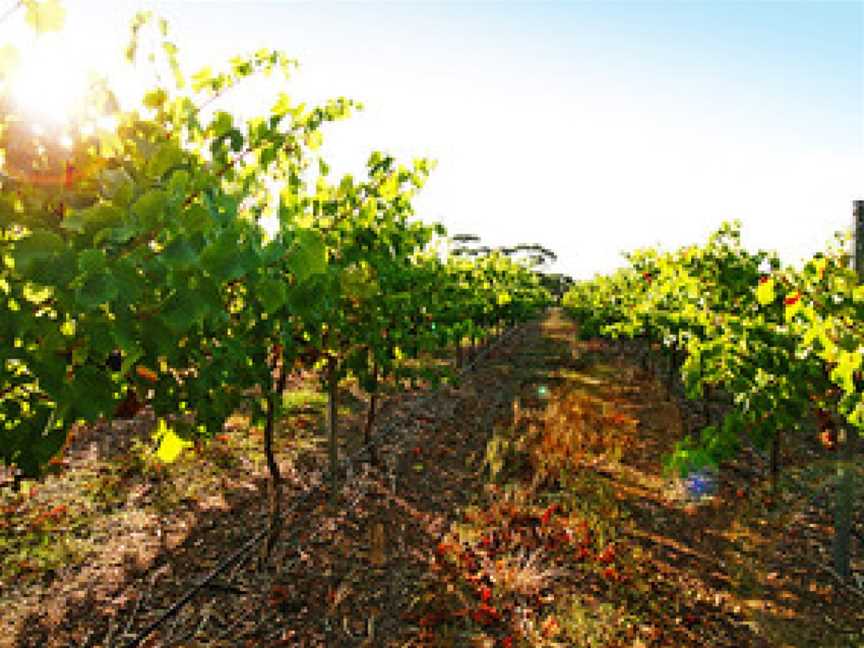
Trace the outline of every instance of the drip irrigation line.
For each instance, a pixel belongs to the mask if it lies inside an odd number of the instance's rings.
[[[270,528],[264,528],[233,553],[225,559],[188,591],[160,616],[143,630],[132,640],[125,644],[125,648],[135,648],[157,628],[168,619],[174,616],[183,607],[202,589],[219,574],[235,562],[260,541],[268,532]]]
[[[173,617],[217,576],[235,563],[252,550],[270,531],[269,524],[253,536],[215,567],[158,617],[125,644],[124,648],[136,648],[167,620]],[[463,375],[476,367],[477,363],[493,349],[523,328],[524,324],[509,328],[473,357],[471,362],[458,370],[456,375]],[[297,497],[290,508],[281,514],[286,517],[297,510],[304,502],[326,486],[326,481],[322,481]],[[346,469],[362,456],[372,450],[381,439],[372,439],[348,457],[342,459],[339,464]],[[418,400],[424,402],[432,396],[428,395]]]

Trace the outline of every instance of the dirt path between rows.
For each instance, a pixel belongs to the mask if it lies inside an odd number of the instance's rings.
[[[817,565],[826,562],[826,513],[787,496],[769,507],[761,479],[723,471],[715,497],[688,503],[661,473],[660,459],[682,435],[682,409],[640,368],[629,347],[600,341],[578,342],[574,326],[554,310],[544,322],[526,326],[493,348],[459,386],[392,396],[382,416],[379,431],[387,436],[377,469],[355,461],[337,499],[324,496],[322,439],[314,407],[302,409],[282,426],[279,459],[287,480],[285,532],[265,570],[253,558],[227,569],[141,645],[160,646],[489,646],[754,646],[855,646],[864,641],[864,597],[843,588]],[[263,471],[253,451],[261,444],[256,432],[239,425],[222,440],[164,471],[129,460],[118,468],[72,471],[49,482],[34,500],[6,507],[18,531],[41,514],[44,534],[67,538],[57,569],[19,572],[19,581],[0,583],[0,604],[6,627],[0,646],[118,646],[135,636],[262,525]],[[346,452],[357,447],[363,402],[345,411]],[[74,549],[74,521],[89,525],[87,547]],[[58,506],[69,506],[57,520],[43,518]],[[795,447],[784,460],[795,466]]]

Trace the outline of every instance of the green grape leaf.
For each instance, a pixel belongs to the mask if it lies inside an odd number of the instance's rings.
[[[28,361],[34,374],[39,376],[39,386],[42,391],[54,397],[62,393],[65,388],[65,378],[67,367],[66,358],[58,352],[64,347],[58,345],[49,345],[39,357]]]
[[[290,96],[285,93],[280,93],[275,104],[271,109],[271,113],[279,117],[289,114],[294,110]]]
[[[395,199],[399,192],[399,181],[397,173],[391,173],[381,185],[380,190],[380,194],[385,200],[390,201]]]
[[[285,254],[285,248],[282,242],[279,238],[275,238],[267,243],[264,247],[261,253],[261,262],[267,266],[274,266]]]
[[[197,296],[201,299],[203,306],[202,312],[205,317],[215,313],[222,314],[224,310],[222,296],[219,286],[214,280],[207,278],[200,278],[196,290]]]
[[[161,310],[160,317],[171,331],[178,335],[186,332],[200,320],[207,308],[206,302],[198,292],[193,290],[183,290],[177,292],[168,299]]]
[[[183,213],[182,221],[184,228],[191,233],[202,233],[207,231],[213,223],[210,214],[206,208],[199,204],[193,204]]]
[[[102,368],[87,365],[76,368],[74,378],[63,400],[69,405],[69,409],[64,413],[67,419],[74,420],[80,418],[92,421],[102,415],[108,414],[113,409],[113,392],[115,387],[110,375],[110,372]]]
[[[80,234],[92,234],[99,230],[118,226],[123,222],[124,211],[114,205],[102,204],[90,208],[74,211],[61,221],[61,228]]]
[[[38,33],[44,33],[58,31],[62,30],[65,22],[66,11],[59,0],[25,0],[26,11],[25,18],[26,23]]]
[[[166,325],[161,318],[156,317],[152,317],[144,321],[138,340],[141,340],[145,348],[145,353],[150,356],[168,355],[169,353],[176,352],[177,346],[177,337]]]
[[[163,222],[167,205],[167,196],[165,191],[157,189],[151,189],[139,198],[133,205],[132,210],[138,217],[146,229],[150,230],[157,229]]]
[[[233,152],[239,152],[243,150],[245,140],[242,132],[238,129],[231,129],[227,134],[228,139],[229,137],[230,146]]]
[[[287,255],[287,265],[297,279],[298,283],[302,283],[315,274],[324,274],[327,269],[327,248],[323,237],[318,231],[305,229],[299,231],[295,240]]]
[[[168,98],[167,92],[162,88],[156,88],[146,92],[142,100],[143,105],[147,108],[155,110],[161,109],[164,105]]]
[[[116,342],[114,332],[114,326],[104,322],[98,322],[88,327],[88,338],[90,348],[94,355],[99,356],[107,356],[116,346]]]
[[[160,178],[170,169],[180,164],[183,160],[183,154],[180,148],[171,142],[158,145],[154,154],[148,158],[147,165],[147,174],[159,178]]]
[[[58,254],[50,257],[50,261],[42,264],[33,269],[30,276],[34,282],[45,285],[53,285],[57,286],[69,284],[74,278],[76,270],[75,255],[74,251],[67,248],[62,251]]]
[[[107,272],[101,272],[93,274],[87,275],[79,289],[76,292],[76,302],[83,310],[92,310],[103,304],[109,303],[115,299],[118,295],[117,283],[111,275]]]
[[[180,270],[186,270],[193,266],[197,261],[198,256],[196,251],[190,243],[189,239],[184,236],[179,236],[172,241],[168,245],[163,252],[163,257],[168,264],[174,268]]]
[[[201,261],[204,268],[211,276],[218,279],[229,280],[238,279],[245,275],[255,264],[255,258],[246,245],[242,250],[238,248],[238,234],[237,229],[232,227],[222,231],[216,240],[204,249],[201,254]]]
[[[138,306],[142,298],[144,286],[147,283],[145,277],[139,274],[138,270],[132,263],[127,260],[121,260],[113,265],[111,272],[118,290],[117,303],[133,307]]]
[[[851,394],[855,393],[854,373],[861,367],[862,361],[862,357],[861,352],[857,350],[852,352],[841,350],[836,355],[837,364],[832,370],[830,376],[831,380],[840,386],[846,394]]]
[[[107,258],[103,250],[89,249],[81,252],[78,257],[78,267],[79,271],[85,274],[96,274],[105,271],[107,266]]]
[[[178,169],[173,172],[168,183],[168,193],[176,200],[178,200],[184,196],[185,196],[190,179],[190,175],[188,171],[184,169]]]
[[[847,420],[858,429],[864,429],[864,401],[862,399],[860,394],[856,394],[855,399],[854,406],[850,407],[850,411],[847,416]]]
[[[124,168],[117,169],[104,169],[100,174],[100,182],[103,194],[119,205],[128,206],[131,200],[134,189],[134,184],[132,178]]]
[[[340,274],[340,280],[341,290],[343,294],[353,299],[366,300],[370,299],[378,293],[378,284],[367,269],[356,266],[351,266],[343,270]]]
[[[111,228],[110,230],[102,230],[94,236],[94,245],[101,245],[109,241],[113,243],[122,245],[132,240],[137,233],[137,229],[132,222],[125,222],[118,227]]]
[[[319,131],[316,130],[311,132],[306,135],[306,144],[310,150],[317,150],[322,145],[323,141],[323,134]]]
[[[214,116],[209,128],[212,131],[215,138],[219,138],[227,134],[233,127],[234,116],[229,113],[223,111],[219,111]]]
[[[139,348],[132,348],[131,351],[128,347],[123,351],[125,351],[121,365],[120,373],[125,376],[129,373],[138,362],[138,361],[145,353]]]
[[[213,75],[212,70],[209,66],[205,66],[198,71],[192,74],[191,79],[191,87],[194,92],[198,92],[211,84],[213,79]]]
[[[275,312],[285,304],[287,300],[287,291],[284,283],[276,279],[265,277],[258,282],[255,288],[255,294],[266,313],[271,314]]]
[[[49,407],[41,406],[36,411],[20,422],[0,447],[0,457],[7,457],[7,463],[15,462],[25,477],[38,478],[41,469],[62,446],[66,437],[66,431],[62,428],[58,428],[55,423],[56,418],[53,411]]]
[[[65,250],[65,244],[62,238],[55,233],[44,230],[36,230],[28,237],[15,242],[12,256],[17,270],[26,275],[31,274],[42,265],[50,263],[54,257]]]
[[[302,283],[291,287],[288,292],[288,304],[292,310],[302,315],[306,315],[310,313],[320,304],[322,296],[327,286],[323,279],[324,275],[315,275],[308,278]]]

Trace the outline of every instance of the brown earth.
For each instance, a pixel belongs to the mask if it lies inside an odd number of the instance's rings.
[[[354,460],[337,498],[327,498],[321,402],[311,397],[288,415],[277,430],[279,464],[287,481],[285,530],[268,563],[260,564],[253,549],[223,571],[139,645],[160,646],[756,646],[864,647],[863,546],[853,544],[855,579],[845,585],[831,574],[830,456],[812,438],[791,439],[783,456],[784,476],[806,479],[814,496],[789,489],[773,497],[760,462],[750,453],[721,471],[718,493],[699,502],[687,501],[679,485],[662,477],[661,460],[699,410],[672,398],[640,364],[631,345],[576,340],[574,326],[554,311],[542,324],[529,325],[492,348],[458,386],[392,393],[376,428],[384,437],[378,469]],[[123,646],[265,525],[266,474],[260,454],[261,432],[237,416],[225,436],[163,469],[130,440],[146,437],[154,422],[145,413],[133,424],[114,425],[115,449],[90,453],[83,442],[69,450],[67,468],[36,485],[35,495],[3,494],[0,646]],[[342,391],[343,456],[358,450],[365,402],[347,383]],[[315,389],[313,375],[293,389]],[[104,438],[104,430],[83,432],[81,438]]]

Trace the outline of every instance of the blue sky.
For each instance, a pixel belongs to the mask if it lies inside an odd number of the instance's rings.
[[[818,250],[851,221],[851,200],[864,198],[864,2],[672,2],[295,3],[291,2],[152,2],[68,0],[68,32],[54,44],[74,65],[100,68],[117,59],[133,11],[147,7],[168,18],[174,39],[192,68],[265,46],[280,49],[301,62],[300,72],[285,90],[293,97],[312,101],[343,95],[364,102],[365,111],[327,129],[324,152],[336,173],[360,173],[371,149],[383,149],[403,159],[431,157],[439,164],[416,203],[421,218],[443,222],[452,233],[473,232],[490,244],[541,243],[559,253],[557,269],[583,279],[622,265],[620,252],[656,243],[668,248],[702,242],[724,219],[741,219],[747,246],[775,249],[790,263]],[[238,91],[230,106],[251,114],[268,106],[271,89],[260,84]],[[0,41],[21,37],[21,28],[12,19],[0,27]]]

